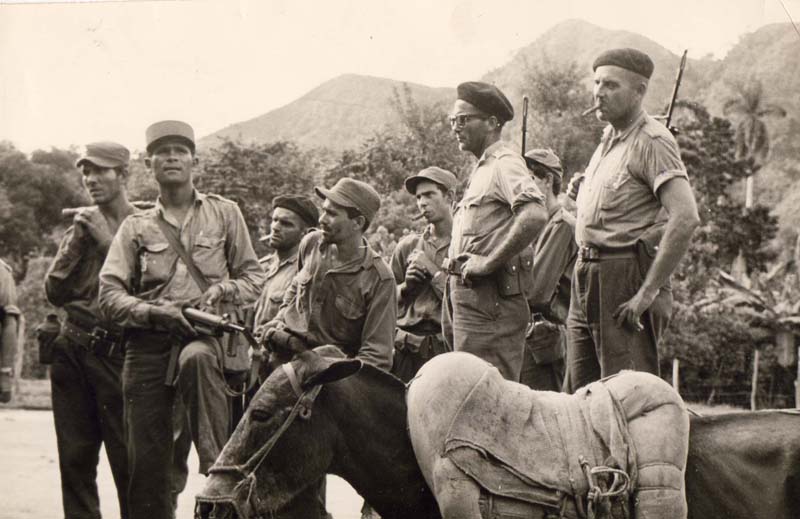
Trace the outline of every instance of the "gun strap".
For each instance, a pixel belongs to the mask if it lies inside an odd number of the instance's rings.
[[[191,276],[204,294],[210,285],[206,278],[198,268],[189,254],[184,247],[176,230],[165,221],[161,215],[156,218],[156,222],[169,244],[185,264]]]

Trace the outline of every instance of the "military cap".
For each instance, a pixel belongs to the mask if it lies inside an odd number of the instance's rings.
[[[319,218],[319,213],[317,208],[313,201],[310,197],[302,195],[279,195],[273,199],[273,209],[278,208],[285,208],[297,214],[307,225],[312,226],[317,225]]]
[[[602,66],[617,66],[638,74],[649,79],[652,75],[654,68],[653,62],[648,55],[636,49],[628,48],[621,48],[606,51],[596,58],[593,64],[593,71]]]
[[[512,120],[514,116],[514,112],[513,107],[503,92],[493,85],[481,82],[465,82],[457,86],[457,98],[471,104],[488,115],[492,115],[496,117],[502,122],[506,122]]]
[[[94,142],[86,145],[85,153],[76,162],[76,167],[81,167],[84,162],[88,162],[102,168],[113,168],[129,164],[130,153],[127,148],[119,144],[112,142]]]
[[[149,154],[161,140],[167,138],[177,138],[185,141],[193,153],[195,152],[195,143],[194,132],[191,126],[185,122],[174,120],[167,120],[157,122],[149,126],[146,130],[146,149]]]
[[[555,174],[561,179],[563,176],[563,170],[561,162],[557,155],[551,149],[534,149],[527,152],[524,157],[527,165],[532,169],[534,165],[542,166],[547,170]]]
[[[448,191],[456,186],[457,182],[456,176],[451,172],[438,167],[432,166],[422,170],[417,174],[407,178],[404,183],[406,189],[410,194],[414,194],[419,183],[423,181],[431,181],[443,187]]]
[[[355,209],[369,220],[372,221],[380,206],[380,197],[376,190],[371,186],[364,182],[345,177],[339,180],[330,190],[323,187],[315,187],[315,192],[320,198],[327,199],[340,206],[347,207]]]

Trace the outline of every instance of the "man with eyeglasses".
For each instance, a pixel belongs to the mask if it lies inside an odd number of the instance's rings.
[[[479,82],[467,82],[458,86],[450,123],[461,150],[471,153],[479,160],[470,176],[467,189],[455,212],[450,247],[445,269],[449,274],[443,313],[443,329],[447,342],[454,350],[472,353],[494,365],[506,379],[518,381],[523,359],[525,331],[530,315],[524,291],[531,283],[533,257],[529,245],[538,234],[547,218],[543,195],[530,175],[521,156],[501,141],[502,128],[514,115],[513,107],[504,94],[494,86]]]

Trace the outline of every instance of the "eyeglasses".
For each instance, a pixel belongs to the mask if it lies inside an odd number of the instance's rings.
[[[475,119],[481,119],[483,120],[488,118],[487,116],[478,114],[458,114],[460,115],[451,116],[448,118],[451,128],[455,128],[457,127],[461,128],[465,126],[470,120]]]

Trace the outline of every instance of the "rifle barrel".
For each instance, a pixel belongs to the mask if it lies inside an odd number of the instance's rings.
[[[665,125],[669,128],[677,98],[678,92],[682,78],[686,63],[688,49],[685,49],[680,62],[670,102],[666,116]]]

